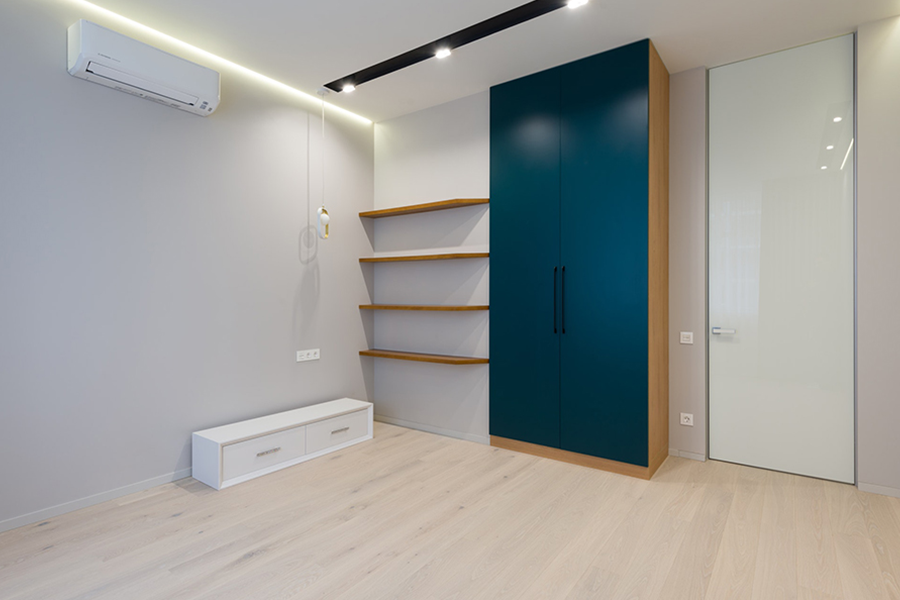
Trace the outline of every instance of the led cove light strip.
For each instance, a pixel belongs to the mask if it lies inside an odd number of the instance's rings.
[[[68,0],[74,4],[80,5],[98,12],[107,17],[121,22],[127,25],[141,30],[172,44],[179,46],[191,52],[201,55],[206,58],[281,89],[290,92],[318,105],[322,100],[279,81],[192,45],[173,37],[85,0]],[[372,124],[371,120],[341,107],[328,103],[328,108],[351,117],[365,124]]]

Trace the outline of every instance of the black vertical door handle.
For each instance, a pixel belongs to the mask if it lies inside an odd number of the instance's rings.
[[[565,318],[566,312],[565,292],[566,288],[565,283],[566,268],[564,265],[562,268],[561,301],[562,305],[562,333],[565,334],[566,332],[566,322]]]
[[[558,333],[557,326],[557,320],[558,308],[557,303],[558,281],[558,266],[554,268],[554,274],[553,278],[554,282],[553,289],[553,328],[554,334]]]

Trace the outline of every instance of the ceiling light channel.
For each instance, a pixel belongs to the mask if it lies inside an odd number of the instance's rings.
[[[446,58],[453,50],[529,21],[565,7],[574,8],[586,5],[589,0],[533,0],[512,9],[403,53],[325,84],[325,87],[335,92],[341,92],[348,83],[358,86],[433,58]]]

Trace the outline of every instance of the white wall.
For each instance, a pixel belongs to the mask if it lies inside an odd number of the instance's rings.
[[[858,411],[858,481],[861,489],[900,497],[900,436],[896,433],[900,422],[900,380],[897,375],[900,356],[900,267],[900,239],[896,233],[900,217],[900,84],[900,18],[896,17],[860,26],[858,33],[858,198],[858,347],[857,397]]]
[[[670,79],[669,275],[669,376],[670,454],[705,460],[707,448],[707,373],[706,294],[707,146],[707,71],[703,67],[672,75]],[[681,426],[679,420],[681,411],[693,414],[694,427]],[[694,333],[694,345],[680,345],[679,336],[681,331]]]
[[[486,92],[375,125],[375,208],[391,207],[457,198],[489,197],[489,93]],[[488,366],[452,366],[368,358],[375,362],[375,393],[376,417],[382,420],[480,442],[488,442]],[[489,304],[487,259],[465,260],[371,265],[376,303],[404,304]],[[448,313],[379,311],[374,316],[375,346],[386,349],[469,356],[489,356],[487,312]],[[375,220],[373,234],[376,251],[397,254],[449,250],[478,252],[489,250],[489,211],[485,206]]]
[[[488,91],[377,124],[375,130],[376,161],[375,178],[375,208],[381,208],[421,203],[433,200],[476,197],[488,197],[490,181],[489,157],[490,95]]]
[[[369,342],[357,305],[368,300],[369,290],[357,258],[372,251],[357,212],[371,208],[373,195],[373,127],[335,114],[328,146],[329,209],[334,218],[332,239],[311,249],[299,242],[308,214],[306,167],[308,127],[312,127],[312,213],[318,200],[318,107],[278,88],[212,63],[222,74],[222,103],[216,114],[204,119],[74,78],[66,73],[66,27],[85,17],[158,46],[160,42],[77,4],[44,0],[10,0],[0,10],[0,51],[10,57],[0,92],[0,452],[0,530],[190,474],[190,431],[343,396],[367,399],[373,386],[372,367],[357,354]],[[296,364],[295,350],[321,347],[321,362]],[[164,47],[200,63],[203,59]]]

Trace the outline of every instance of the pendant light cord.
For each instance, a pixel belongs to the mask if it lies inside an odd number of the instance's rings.
[[[306,208],[307,226],[311,226],[311,215],[310,211],[311,207],[311,169],[310,164],[311,138],[310,129],[311,123],[310,114],[308,111],[306,114],[306,196]]]
[[[325,144],[326,140],[325,136],[326,132],[325,117],[326,119],[325,108],[325,95],[322,93],[321,119],[322,117],[322,159],[321,163],[322,171],[321,177],[322,203],[322,207],[325,208],[325,166],[326,146]]]

